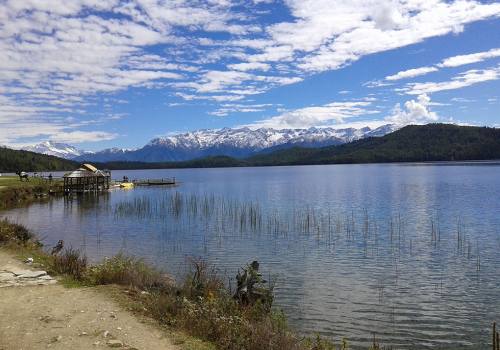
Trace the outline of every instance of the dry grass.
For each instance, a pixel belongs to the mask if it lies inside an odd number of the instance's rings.
[[[29,242],[34,239],[34,234],[24,227],[24,226],[12,223],[5,219],[0,220],[0,244],[8,244],[6,243],[25,245]]]
[[[61,254],[53,256],[50,260],[50,270],[60,275],[67,275],[76,280],[76,281],[80,281],[84,280],[87,270],[87,261],[86,257],[81,255],[79,251],[72,248],[64,250]]]
[[[121,254],[111,258],[107,258],[100,264],[92,266],[87,270],[85,279],[91,284],[98,285],[115,284],[145,291],[148,290],[163,289],[168,286],[168,278],[159,271],[146,264],[143,260]]]

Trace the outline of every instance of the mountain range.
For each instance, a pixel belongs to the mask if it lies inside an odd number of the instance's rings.
[[[158,162],[183,161],[212,156],[227,156],[237,158],[244,158],[255,155],[270,153],[274,151],[296,147],[314,148],[338,145],[369,137],[376,137],[383,136],[399,128],[391,123],[374,129],[367,127],[357,129],[353,128],[336,129],[332,128],[284,129],[261,128],[254,130],[246,127],[242,128],[226,128],[214,130],[206,129],[153,139],[142,148],[132,149],[111,148],[96,152],[92,152],[80,150],[70,145],[48,141],[36,145],[23,148],[25,150],[82,162],[84,161],[95,162],[124,161]]]
[[[22,148],[22,150],[37,153],[53,156],[66,159],[72,159],[83,155],[91,152],[80,150],[73,146],[63,143],[59,143],[51,141],[45,141],[38,144]]]
[[[297,146],[265,152],[259,152],[249,157],[235,158],[224,155],[212,156],[183,161],[156,162],[134,161],[119,161],[95,163],[98,168],[114,170],[119,169],[152,169],[263,166],[321,164],[417,162],[486,160],[500,160],[500,128],[462,126],[447,124],[429,124],[427,125],[412,125],[404,127],[380,137],[366,137],[347,143],[314,148]],[[0,147],[0,172],[27,171],[49,171],[73,169],[78,166],[78,162],[42,154]]]

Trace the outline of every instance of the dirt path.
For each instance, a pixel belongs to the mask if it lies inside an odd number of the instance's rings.
[[[65,288],[54,281],[50,282],[50,277],[39,273],[22,275],[21,270],[33,270],[27,265],[15,260],[12,255],[0,250],[0,350],[57,349],[79,350],[116,348],[145,350],[150,349],[158,349],[175,350],[179,349],[169,339],[165,338],[164,333],[151,324],[141,322],[129,312],[125,311],[107,295],[94,288]],[[33,283],[26,283],[29,279]]]

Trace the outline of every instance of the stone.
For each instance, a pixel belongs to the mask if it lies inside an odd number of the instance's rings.
[[[60,335],[56,336],[58,337],[54,337],[51,339],[51,343],[60,342],[62,340],[62,336]]]
[[[28,272],[18,275],[18,278],[38,278],[47,275],[47,272],[45,271],[28,271]]]
[[[27,273],[31,272],[31,270],[21,269],[17,267],[10,266],[6,266],[4,269],[4,271],[13,273],[14,274],[17,276]]]
[[[105,343],[109,346],[107,347],[115,348],[119,348],[123,347],[123,342],[119,340],[110,340]]]
[[[37,278],[41,280],[48,281],[53,280],[53,278],[52,277],[48,275],[45,275]]]
[[[15,279],[16,276],[12,273],[8,272],[0,272],[0,282],[7,281]]]

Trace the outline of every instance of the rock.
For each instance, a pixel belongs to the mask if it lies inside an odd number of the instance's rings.
[[[52,277],[48,275],[45,275],[37,278],[41,280],[48,281],[53,280],[53,278]]]
[[[110,332],[106,330],[106,331],[103,332],[103,337],[105,338],[109,336],[110,334]]]
[[[24,273],[19,275],[18,274],[18,278],[38,278],[47,275],[47,272],[45,271],[28,271]]]
[[[62,336],[60,335],[56,336],[58,337],[54,337],[51,339],[51,343],[53,343],[58,342],[62,340]]]
[[[16,277],[15,274],[8,272],[0,272],[0,282],[13,280]]]
[[[84,331],[80,333],[79,336],[87,336],[88,334],[88,333]]]
[[[123,347],[123,342],[119,340],[110,340],[106,343],[109,347],[114,348],[119,348]]]

